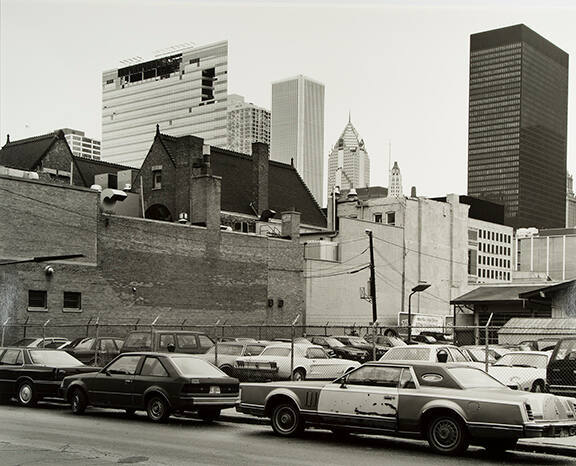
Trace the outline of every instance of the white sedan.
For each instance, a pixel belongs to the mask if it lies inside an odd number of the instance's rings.
[[[450,362],[455,362],[462,363],[466,365],[484,370],[486,364],[472,361],[468,355],[458,347],[451,345],[439,345],[441,344],[431,345],[425,344],[423,345],[416,345],[400,346],[391,348],[378,360],[390,362],[422,361],[443,363]]]
[[[528,351],[523,351],[519,352],[511,352],[504,355],[490,367],[488,373],[502,383],[513,389],[536,392],[541,392],[545,390],[546,384],[546,373],[548,362],[551,356],[550,352]]]
[[[267,346],[259,356],[240,357],[236,360],[234,374],[242,380],[260,380],[264,379],[287,380],[293,375],[293,380],[316,379],[323,379],[330,380],[338,377],[351,370],[360,366],[359,362],[351,360],[336,358],[331,358],[321,346],[309,344],[294,344],[293,368],[291,372],[292,362],[292,349],[290,344],[283,343]]]

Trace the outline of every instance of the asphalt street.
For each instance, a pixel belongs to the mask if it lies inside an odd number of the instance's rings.
[[[574,458],[515,452],[491,459],[482,449],[471,449],[464,458],[448,458],[437,455],[428,450],[425,442],[356,435],[341,439],[326,431],[309,430],[301,438],[285,439],[276,437],[268,426],[221,422],[209,424],[190,418],[171,418],[167,424],[157,425],[149,422],[143,414],[129,417],[120,411],[106,410],[88,410],[84,416],[73,416],[67,407],[42,404],[36,408],[21,408],[15,405],[0,405],[0,465],[60,465],[71,464],[94,465],[115,463],[161,465],[195,464],[204,465],[378,465],[386,464],[405,465],[435,464],[440,465],[520,464],[535,465],[563,465],[574,464]]]

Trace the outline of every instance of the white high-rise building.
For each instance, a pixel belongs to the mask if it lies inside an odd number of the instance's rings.
[[[395,161],[389,175],[389,185],[388,196],[393,197],[399,197],[403,196],[402,178],[399,167],[396,161]]]
[[[233,151],[247,154],[251,154],[252,149],[251,144],[254,142],[262,142],[270,145],[270,111],[246,102],[243,96],[232,94],[228,96],[228,141],[227,148]]]
[[[323,205],[324,110],[324,85],[309,78],[300,75],[295,77],[272,83],[271,159],[285,163],[289,163],[293,160],[294,165],[318,203]]]
[[[174,136],[193,135],[203,138],[207,144],[223,147],[227,146],[227,57],[228,45],[226,41],[197,47],[189,46],[174,48],[147,61],[140,58],[125,60],[125,66],[104,72],[102,78],[102,158],[110,162],[139,167],[147,154],[154,137],[157,123],[162,132]]]
[[[328,159],[328,196],[330,196],[335,185],[339,186],[340,189],[348,190],[352,187],[357,188],[361,188],[368,187],[370,183],[370,160],[363,141],[358,132],[352,124],[350,118],[341,135],[332,149]]]
[[[83,131],[66,128],[62,128],[65,138],[73,154],[80,157],[99,160],[101,153],[101,145],[100,141],[86,137]]]

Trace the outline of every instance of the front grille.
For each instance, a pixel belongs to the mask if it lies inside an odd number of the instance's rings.
[[[534,417],[531,406],[529,404],[525,404],[526,409],[529,421],[534,421]]]

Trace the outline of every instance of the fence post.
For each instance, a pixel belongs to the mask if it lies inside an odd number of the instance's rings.
[[[329,320],[328,322],[326,322],[324,329],[324,335],[327,336],[328,336],[327,328],[329,324]]]
[[[158,349],[159,348],[155,348],[154,341],[154,327],[160,316],[158,315],[151,324],[150,326],[151,338],[151,351],[157,351]]]
[[[42,347],[45,347],[46,343],[45,338],[45,329],[48,324],[49,323],[51,319],[48,319],[44,324],[42,328]]]
[[[290,380],[293,381],[294,379],[294,337],[295,339],[294,327],[298,321],[300,317],[300,314],[298,314],[293,321],[291,325],[291,355],[290,372],[291,370]]]
[[[215,333],[214,331],[215,339],[215,350],[214,361],[214,365],[218,366],[218,340],[217,329],[220,322],[220,319],[218,319],[215,324]]]
[[[27,316],[25,321],[24,324],[23,338],[26,338],[27,334],[27,328],[29,320],[29,316]]]
[[[1,341],[0,346],[3,347],[4,345],[5,332],[5,328],[7,324],[10,320],[10,318],[9,316],[3,324],[2,323],[2,328]]]
[[[98,367],[98,359],[100,342],[98,341],[99,335],[99,316],[98,316],[95,323],[95,340],[96,345],[94,357],[94,366]]]
[[[376,339],[377,331],[376,333],[377,325],[377,321],[374,321],[372,325],[372,360],[375,361],[377,360],[376,347]]]
[[[89,329],[92,319],[92,315],[89,319],[89,320],[86,325],[86,337],[90,336],[89,335]]]
[[[489,326],[491,322],[493,315],[493,313],[491,313],[485,327],[485,372],[488,373],[489,371],[489,361],[488,357],[489,353]]]

